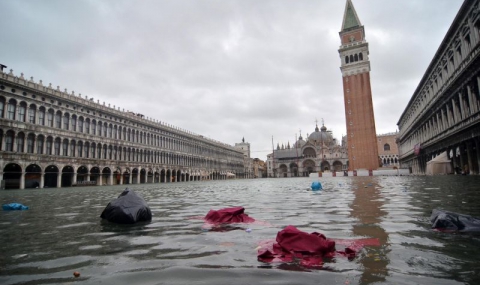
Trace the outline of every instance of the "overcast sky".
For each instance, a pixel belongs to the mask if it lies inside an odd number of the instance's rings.
[[[141,0],[74,0],[0,0],[0,62],[20,76],[21,71],[28,78],[65,89],[115,105],[231,145],[245,140],[251,144],[251,156],[265,160],[273,145],[293,143],[300,130],[304,138],[315,130],[315,120],[324,120],[326,126],[339,141],[346,132],[339,50],[339,36],[346,0]],[[459,0],[352,0],[357,14],[365,28],[370,50],[371,80],[377,134],[396,131],[399,118],[444,37],[463,1]]]

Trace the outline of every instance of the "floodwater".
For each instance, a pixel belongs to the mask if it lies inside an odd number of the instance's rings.
[[[432,209],[439,208],[480,217],[480,176],[445,176],[435,177],[401,176],[390,177],[291,178],[129,185],[146,199],[153,213],[153,222],[129,226],[112,224],[101,220],[99,216],[109,201],[117,197],[125,187],[119,186],[49,189],[10,190],[0,191],[1,204],[16,202],[31,207],[25,211],[0,211],[0,284],[132,284],[374,284],[480,284],[480,236],[436,232],[431,230],[429,217]],[[276,233],[289,224],[307,232],[320,232],[330,239],[378,238],[382,246],[366,246],[352,261],[340,256],[326,261],[322,269],[304,268],[296,263],[267,264],[257,261],[257,247],[259,242],[276,238]],[[211,209],[218,209],[233,206],[243,206],[251,217],[268,223],[229,226],[220,231],[208,231],[202,229],[203,221],[192,217],[204,216]],[[318,193],[309,190],[311,182],[319,180],[325,189]],[[77,279],[72,275],[75,270],[81,274]]]

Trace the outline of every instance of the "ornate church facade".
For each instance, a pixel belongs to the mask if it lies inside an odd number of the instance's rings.
[[[307,136],[305,141],[301,135],[292,147],[289,144],[280,146],[279,143],[272,154],[267,155],[267,161],[268,177],[308,177],[310,173],[319,172],[330,171],[334,172],[339,171],[344,171],[348,169],[348,155],[346,143],[343,138],[340,145],[324,125],[319,129],[317,124],[314,132]]]

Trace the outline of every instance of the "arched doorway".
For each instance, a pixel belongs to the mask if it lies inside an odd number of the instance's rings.
[[[71,187],[73,183],[73,179],[74,171],[73,167],[69,166],[65,166],[62,170],[61,185],[61,187]]]
[[[77,183],[87,181],[88,171],[87,167],[83,166],[80,166],[77,170]]]
[[[122,181],[121,182],[122,178],[122,174],[120,169],[118,168],[114,171],[113,176],[113,185],[120,185]]]
[[[96,185],[101,185],[100,182],[101,182],[100,175],[100,171],[99,167],[92,167],[90,171],[90,181],[95,181],[96,183]]]
[[[110,185],[110,183],[109,179],[110,175],[112,172],[110,168],[106,167],[102,170],[102,176],[101,185]]]
[[[44,188],[51,187],[57,187],[57,183],[58,179],[59,171],[58,167],[54,165],[50,165],[45,168]]]
[[[150,168],[147,174],[147,183],[154,183],[154,175],[152,170]]]
[[[280,177],[287,177],[288,175],[288,169],[286,165],[285,164],[281,164],[283,165],[280,165],[279,169],[279,173]]]
[[[130,176],[129,169],[126,169],[124,173],[123,174],[123,184],[130,184]]]
[[[20,187],[20,182],[22,170],[21,166],[15,163],[10,163],[5,166],[5,167],[3,171],[3,182],[2,180],[3,185],[2,185],[4,189],[19,189]]]
[[[310,173],[316,172],[315,168],[315,164],[313,160],[307,160],[303,162],[304,172],[305,176],[309,176]]]
[[[42,175],[40,166],[39,166],[35,164],[31,164],[26,168],[25,181],[25,188],[38,188],[40,187],[41,179],[41,175]]]
[[[330,165],[328,161],[322,161],[320,165],[320,168],[322,172],[325,171],[329,171],[330,169]]]
[[[181,178],[181,172],[179,169],[176,173],[176,178],[175,182],[181,182],[182,181]]]
[[[295,163],[291,163],[290,166],[290,172],[291,172],[293,177],[297,177],[299,176],[298,171],[298,165]]]
[[[165,169],[162,169],[160,172],[160,181],[161,183],[165,183],[166,181],[165,182],[166,173]]]
[[[140,182],[141,184],[146,183],[147,183],[147,173],[145,169],[141,169],[140,172]]]
[[[166,172],[166,180],[167,184],[169,182],[171,182],[171,172],[169,168]]]
[[[139,172],[137,168],[134,168],[132,171],[131,176],[132,174],[132,184],[138,184],[139,182]]]
[[[343,164],[339,161],[334,161],[333,164],[333,170],[336,171],[342,171],[342,168]]]
[[[160,176],[157,169],[156,171],[155,169],[154,176],[154,183],[159,183],[160,181]]]

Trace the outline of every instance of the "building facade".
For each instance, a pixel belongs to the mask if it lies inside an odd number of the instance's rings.
[[[305,141],[301,135],[291,148],[290,144],[280,146],[279,143],[272,154],[267,155],[267,173],[268,177],[308,177],[310,173],[316,172],[333,171],[342,171],[348,169],[348,157],[347,148],[344,140],[342,145],[338,144],[336,139],[334,139],[330,131],[323,125],[320,130],[317,125],[315,131],[306,137],[308,138]]]
[[[234,147],[202,136],[135,113],[123,110],[79,95],[48,86],[44,86],[41,80],[36,83],[33,78],[25,79],[23,75],[15,76],[12,70],[8,73],[3,71],[3,65],[0,71],[0,178],[2,188],[28,188],[61,187],[79,185],[104,185],[192,181],[214,179],[226,179],[228,173],[233,174],[238,178],[244,178],[244,154]]]
[[[365,38],[365,31],[359,20],[351,0],[347,0],[344,15],[342,27],[340,34],[341,44],[339,51],[341,62],[341,67],[343,86],[348,148],[349,162],[349,170],[364,169],[373,170],[378,168],[378,153],[377,148],[371,146],[376,146],[376,132],[370,80],[370,72],[369,51],[368,44]]]
[[[400,168],[399,159],[399,153],[398,149],[397,140],[398,132],[393,132],[391,133],[381,134],[377,135],[377,144],[380,163],[383,168]]]
[[[414,174],[425,174],[427,161],[441,153],[446,152],[453,165],[453,169],[460,169],[467,173],[479,173],[480,157],[480,13],[480,0],[472,0],[464,2],[444,38],[420,82],[397,123],[399,128],[399,155],[401,166],[411,168]]]

